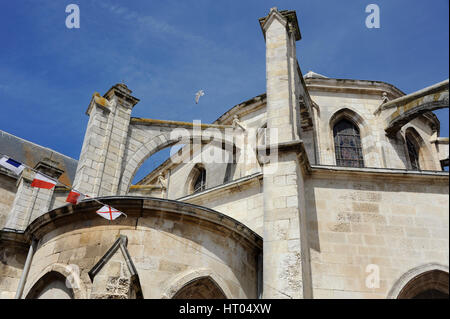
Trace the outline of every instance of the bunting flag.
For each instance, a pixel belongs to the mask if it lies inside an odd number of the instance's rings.
[[[57,185],[58,183],[63,185],[70,189],[66,202],[76,205],[80,203],[83,199],[90,196],[82,193],[75,190],[70,186],[64,184],[58,181],[46,176],[38,171],[26,165],[12,159],[7,156],[3,156],[0,160],[0,166],[12,171],[19,176],[25,168],[35,172],[36,174],[31,184],[32,187],[47,189],[51,189]],[[127,216],[126,214],[108,205],[106,205],[97,199],[93,198],[94,201],[104,205],[104,206],[95,212],[104,218],[112,221],[119,217],[122,213],[126,218]]]
[[[36,173],[35,177],[31,185],[33,187],[41,188],[46,189],[51,189],[55,186],[57,182],[40,174],[41,173]]]
[[[85,195],[80,193],[73,190],[71,190],[66,200],[66,202],[68,202],[74,205],[76,205],[80,202],[85,198]]]
[[[122,214],[123,214],[122,212],[115,209],[108,205],[104,205],[104,206],[95,212],[104,218],[110,220],[114,220]]]
[[[6,156],[3,156],[0,160],[0,165],[12,171],[17,175],[20,175],[25,167],[24,165]]]

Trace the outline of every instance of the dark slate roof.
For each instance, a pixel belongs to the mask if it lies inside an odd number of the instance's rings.
[[[71,186],[73,182],[75,175],[78,161],[72,158],[45,147],[36,144],[20,138],[0,130],[0,157],[6,155],[30,167],[34,168],[38,163],[44,159],[49,159],[58,162],[58,168],[65,172],[60,176],[59,181],[67,185]]]

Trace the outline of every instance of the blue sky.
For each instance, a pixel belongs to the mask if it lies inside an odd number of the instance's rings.
[[[133,116],[174,120],[212,122],[231,107],[265,91],[265,44],[257,19],[266,15],[271,7],[296,10],[303,39],[297,43],[297,55],[302,71],[312,70],[330,77],[387,81],[408,93],[449,78],[449,0],[417,1],[401,0],[303,1],[211,1],[206,0],[124,1],[89,0],[51,1],[21,0],[2,2],[0,25],[1,48],[0,53],[0,129],[78,159],[88,118],[85,112],[93,92],[98,91],[102,94],[114,84],[123,81],[141,101],[134,109]],[[367,29],[365,7],[371,3],[378,4],[381,10],[381,29]],[[79,5],[81,13],[81,29],[66,29],[66,6],[71,3]],[[448,109],[437,112],[441,122],[441,136],[448,136]],[[163,159],[160,154],[140,171],[138,178]],[[200,88],[206,92],[198,106],[194,103],[193,96]]]

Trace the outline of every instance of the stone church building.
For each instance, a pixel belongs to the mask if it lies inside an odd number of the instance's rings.
[[[448,166],[449,140],[439,136],[440,123],[432,111],[449,106],[449,80],[440,82],[408,95],[391,84],[379,81],[336,79],[312,72],[303,74],[296,57],[296,41],[302,39],[295,12],[272,8],[267,16],[259,19],[266,46],[266,92],[231,108],[211,124],[182,122],[132,117],[132,112],[140,101],[125,84],[116,84],[103,95],[94,93],[86,112],[89,119],[79,161],[0,131],[0,152],[62,182],[50,190],[31,187],[34,173],[27,168],[18,176],[6,169],[0,169],[0,298],[431,298],[449,298],[449,173],[443,169]],[[174,146],[171,157],[133,186],[132,181],[139,167],[156,152]],[[109,222],[95,213],[102,206],[98,200],[127,214]],[[66,203],[69,188],[62,183],[90,196],[76,205]]]

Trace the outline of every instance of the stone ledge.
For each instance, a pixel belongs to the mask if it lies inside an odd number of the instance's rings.
[[[311,170],[311,165],[307,154],[305,149],[303,140],[296,140],[288,142],[280,143],[261,146],[257,148],[257,159],[261,166],[263,166],[262,159],[263,155],[258,154],[263,153],[267,154],[267,150],[275,148],[280,152],[296,152],[300,162],[301,167],[304,173],[310,174]],[[270,158],[270,155],[267,156]]]
[[[389,98],[397,98],[405,95],[405,93],[391,84],[381,81],[362,80],[350,79],[340,79],[330,78],[324,79],[312,78],[308,78],[304,80],[309,91],[321,91],[339,93],[351,93],[375,95],[379,95],[381,100],[382,93],[387,91]]]
[[[14,229],[4,228],[0,230],[0,244],[5,244],[9,246],[19,246],[25,249],[28,249],[29,245],[24,232],[22,231],[16,230]]]
[[[254,174],[237,179],[227,183],[223,184],[210,188],[198,193],[187,195],[177,199],[177,200],[182,201],[186,201],[206,195],[212,194],[217,192],[226,190],[241,186],[241,185],[249,183],[257,179],[257,180],[261,180],[263,178],[263,174],[260,172]]]
[[[380,175],[380,177],[391,176],[398,177],[405,176],[412,176],[428,178],[434,178],[449,179],[449,172],[441,171],[416,171],[400,169],[378,168],[359,168],[345,167],[326,165],[311,165],[312,173],[330,172],[330,171],[338,173],[347,174],[373,174]]]
[[[150,125],[168,127],[183,127],[187,128],[200,127],[201,129],[214,128],[223,129],[230,128],[234,128],[230,125],[208,124],[196,124],[188,122],[175,121],[167,120],[149,119],[143,118],[132,117],[130,121],[130,125],[131,124]]]

